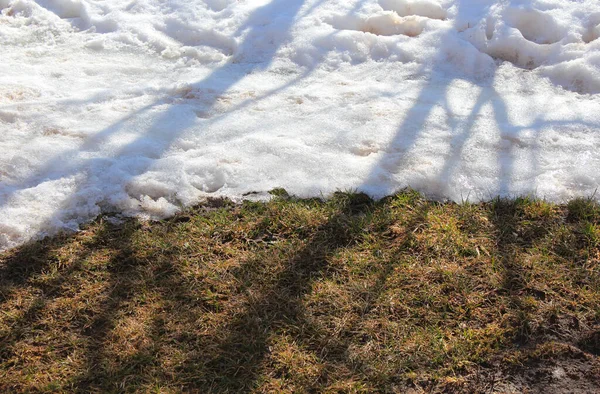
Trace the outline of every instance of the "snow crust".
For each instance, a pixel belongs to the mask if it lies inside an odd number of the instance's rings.
[[[65,229],[74,230],[104,211],[160,219],[212,195],[238,199],[251,192],[260,199],[276,186],[300,196],[326,195],[338,190],[358,189],[378,198],[408,185],[439,199],[474,200],[529,194],[555,201],[594,194],[600,180],[600,2],[593,0],[0,0],[0,250]]]

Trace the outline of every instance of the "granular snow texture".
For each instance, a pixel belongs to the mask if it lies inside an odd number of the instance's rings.
[[[30,0],[0,0],[0,250],[80,225],[105,211],[160,219],[209,196],[239,198],[253,191],[259,198],[277,186],[299,196],[327,195],[334,191],[356,189],[380,198],[408,185],[433,197],[461,200],[532,194],[554,201],[593,194],[600,181],[600,6],[597,0]]]

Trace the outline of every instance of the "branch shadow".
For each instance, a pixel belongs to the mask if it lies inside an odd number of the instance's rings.
[[[497,196],[504,197],[514,197],[524,188],[517,185],[531,182],[531,186],[525,188],[531,194],[536,192],[536,180],[540,170],[540,142],[543,129],[564,126],[597,128],[599,126],[581,119],[574,119],[557,121],[540,116],[526,125],[517,125],[512,117],[510,104],[500,88],[502,83],[498,71],[504,61],[489,57],[495,64],[486,74],[476,77],[470,74],[462,75],[455,70],[448,71],[445,67],[449,59],[440,57],[433,66],[425,64],[417,74],[425,74],[427,78],[411,106],[405,113],[395,133],[384,149],[384,153],[364,179],[358,189],[376,195],[393,193],[400,187],[414,188],[431,197],[441,199],[449,198],[456,199],[455,195],[450,194],[457,170],[465,163],[463,156],[469,143],[475,135],[476,125],[483,110],[487,107],[491,115],[490,119],[498,129],[498,135],[492,136],[497,140],[494,151],[490,151],[490,168],[485,168],[491,179],[489,191],[478,191],[481,195],[472,197],[479,200],[490,200]],[[450,100],[449,89],[455,80],[464,80],[479,90],[478,96],[469,108],[467,116],[456,118],[449,105]],[[427,136],[424,131],[437,131],[437,125],[427,125],[431,118],[436,118],[435,109],[441,109],[450,133],[446,139]],[[441,144],[448,146],[438,165],[430,163],[437,158],[420,161],[418,148]],[[458,21],[466,19],[462,14],[468,14],[470,6],[467,1],[457,0],[454,19]],[[446,34],[438,37],[441,47],[455,45]],[[523,155],[529,155],[528,170],[524,177],[522,173]],[[528,146],[523,147],[522,134],[531,130],[533,137],[528,136]],[[400,185],[394,177],[404,172],[408,174]],[[471,197],[471,190],[464,190],[469,193],[467,199]],[[471,171],[478,173],[478,167]],[[464,100],[463,96],[455,100]],[[438,53],[443,55],[441,48]]]
[[[114,358],[106,349],[109,339],[109,335],[114,328],[119,316],[122,312],[124,306],[132,300],[136,293],[144,288],[143,272],[145,261],[141,260],[135,255],[131,237],[138,230],[139,226],[135,220],[122,227],[107,226],[105,232],[99,236],[105,241],[118,247],[117,252],[110,260],[108,267],[109,276],[106,287],[108,291],[103,296],[94,309],[93,318],[83,328],[81,332],[86,344],[86,365],[82,374],[73,379],[72,385],[77,392],[90,392],[97,389],[99,382],[109,377],[106,362]],[[126,371],[134,377],[137,371],[133,369]],[[116,387],[103,387],[103,390],[113,391]],[[113,383],[114,376],[107,380]]]
[[[427,214],[431,208],[430,204],[418,201],[407,223],[403,225],[405,233],[393,241],[395,251],[391,255],[374,274],[375,278],[371,285],[360,292],[359,298],[361,302],[359,318],[343,329],[335,339],[328,337],[322,343],[318,341],[314,342],[314,338],[319,338],[319,330],[308,323],[304,323],[307,327],[304,334],[296,336],[298,341],[316,354],[320,355],[320,360],[324,365],[324,370],[318,378],[322,381],[327,381],[328,370],[335,370],[344,369],[351,372],[354,376],[367,377],[373,374],[373,366],[363,360],[350,357],[351,349],[355,344],[364,342],[365,337],[357,337],[356,332],[362,332],[360,325],[369,320],[369,315],[375,312],[379,302],[387,290],[388,280],[394,275],[394,271],[404,262],[402,255],[413,241],[412,235],[427,223]],[[399,384],[404,387],[405,383],[399,380],[385,383]],[[383,380],[376,383],[382,385],[381,390],[385,391],[389,389],[383,385]],[[376,203],[374,207],[385,204],[385,199]],[[301,325],[302,321],[294,321],[294,325]],[[380,389],[376,385],[374,389]],[[323,351],[326,347],[328,351]]]
[[[491,221],[496,229],[496,249],[500,258],[499,265],[502,271],[502,278],[498,294],[508,298],[510,308],[515,312],[515,316],[518,321],[513,322],[513,326],[517,328],[514,339],[517,345],[526,345],[530,338],[529,314],[528,309],[522,298],[527,289],[525,279],[526,271],[518,254],[519,249],[527,248],[528,244],[518,237],[518,202],[498,198],[492,204]]]
[[[0,209],[8,206],[15,195],[24,190],[34,188],[42,183],[56,180],[84,172],[83,179],[79,180],[77,188],[61,205],[66,206],[76,204],[78,193],[85,197],[87,205],[94,204],[96,212],[115,205],[113,200],[126,198],[128,185],[134,178],[149,171],[157,160],[163,157],[176,139],[197,123],[199,117],[197,111],[210,112],[222,96],[248,75],[267,68],[273,61],[279,48],[289,39],[289,33],[305,0],[273,0],[254,11],[234,35],[245,34],[245,38],[229,61],[213,71],[205,78],[188,86],[188,91],[197,93],[203,100],[197,101],[184,99],[181,103],[160,99],[138,110],[90,137],[75,150],[63,153],[44,164],[42,170],[13,185],[8,185],[0,196]],[[126,127],[128,122],[156,111],[160,112],[146,132],[140,134],[107,156],[102,153],[103,147]],[[210,121],[215,121],[219,118],[288,88],[312,73],[315,68],[309,69],[292,80],[258,97],[246,100],[213,117]],[[270,32],[268,45],[259,45],[263,40],[266,29],[261,21],[269,15],[277,15],[277,34]],[[241,62],[248,54],[256,54],[257,48],[262,48],[259,52],[262,61]],[[102,195],[103,185],[118,185],[125,185],[120,190],[112,186],[112,196]],[[71,159],[82,151],[93,158]],[[61,221],[59,212],[51,219]]]
[[[105,247],[104,240],[110,228],[105,222],[96,233],[93,239],[86,243],[67,261],[62,261],[60,254],[63,248],[77,248],[78,241],[74,234],[64,234],[60,236],[24,245],[14,251],[8,253],[8,257],[0,262],[0,308],[8,302],[20,299],[19,293],[24,291],[32,296],[32,300],[27,302],[26,306],[20,315],[14,318],[9,318],[9,328],[0,333],[0,364],[5,368],[11,365],[23,362],[15,351],[16,344],[23,340],[31,340],[31,336],[37,331],[44,329],[46,323],[41,320],[52,311],[48,308],[58,299],[65,296],[63,285],[67,287],[71,286],[77,275],[87,271],[84,265],[87,259],[95,252]],[[38,276],[50,275],[51,279],[38,280]]]
[[[368,223],[368,213],[373,207],[373,201],[363,193],[350,197],[313,235],[300,250],[294,250],[284,267],[269,286],[256,293],[250,293],[241,313],[237,314],[227,325],[219,330],[219,336],[203,339],[210,350],[205,354],[198,354],[186,360],[176,371],[183,376],[194,376],[196,380],[190,389],[208,392],[248,392],[258,384],[257,380],[269,351],[269,338],[289,326],[302,330],[310,330],[309,324],[305,321],[302,302],[303,297],[309,292],[314,281],[331,275],[333,270],[328,261],[336,251],[357,241],[363,229]],[[239,271],[254,270],[253,265],[262,263],[250,258]]]

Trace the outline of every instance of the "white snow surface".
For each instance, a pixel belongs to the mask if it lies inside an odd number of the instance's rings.
[[[104,211],[153,218],[166,217],[209,196],[239,199],[249,193],[266,198],[268,190],[279,186],[298,196],[325,196],[337,190],[360,190],[378,198],[408,186],[438,198],[480,200],[498,196],[534,195],[553,201],[593,195],[600,181],[600,0],[0,0],[0,250],[67,229],[74,230]]]

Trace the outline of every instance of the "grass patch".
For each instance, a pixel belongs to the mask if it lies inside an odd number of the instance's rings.
[[[326,201],[296,199],[277,189],[268,203],[215,201],[154,224],[131,219],[118,226],[102,217],[79,232],[34,243],[0,254],[0,392],[181,392],[399,392],[410,391],[480,392],[533,389],[557,375],[556,368],[568,365],[565,375],[595,391],[598,368],[600,325],[600,214],[595,201],[575,200],[563,206],[532,199],[497,200],[476,205],[432,202],[409,190],[376,202],[362,194],[338,193]],[[523,369],[536,370],[537,377],[526,377]]]

